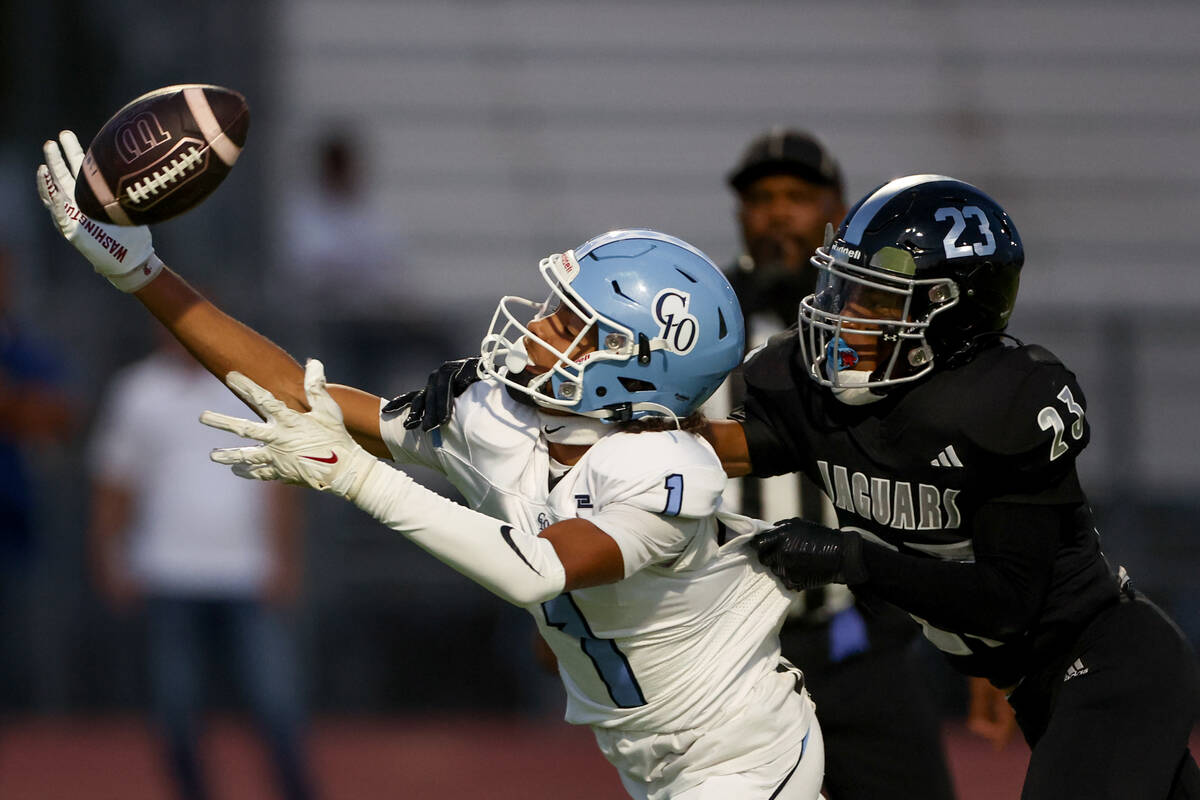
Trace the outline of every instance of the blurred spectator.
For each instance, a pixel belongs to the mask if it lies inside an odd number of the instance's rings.
[[[916,651],[917,625],[905,614],[889,604],[873,602],[868,607],[856,601],[847,588],[838,584],[802,593],[781,633],[783,655],[802,669],[816,705],[826,744],[825,791],[830,800],[872,800],[876,798],[943,800],[954,797],[940,734],[940,716],[922,676]],[[823,242],[826,223],[837,225],[845,213],[842,175],[836,159],[812,133],[773,127],[750,142],[728,180],[738,199],[737,215],[744,252],[727,273],[745,312],[748,348],[762,344],[769,336],[796,324],[801,299],[814,291],[817,272],[808,259]],[[836,527],[836,518],[822,492],[803,475],[786,475],[766,480],[741,479],[741,512],[770,521],[802,515]],[[744,391],[738,370],[729,379],[732,406],[739,405]]]
[[[403,231],[403,221],[374,201],[366,178],[370,174],[361,145],[346,132],[330,131],[317,142],[315,150],[316,182],[312,189],[299,188],[281,219],[281,244],[273,287],[286,302],[278,305],[291,319],[290,334],[310,337],[295,344],[308,354],[318,354],[336,369],[336,380],[362,386],[367,380],[394,385],[382,382],[378,366],[396,358],[395,342],[403,339],[420,347],[430,332],[415,301],[420,289],[413,286],[408,274],[409,246]]]
[[[0,707],[22,706],[28,703],[32,691],[29,655],[31,649],[29,593],[36,544],[34,484],[29,469],[27,448],[64,437],[71,428],[74,416],[71,404],[61,386],[61,366],[56,355],[45,345],[36,341],[18,318],[13,257],[7,248],[0,245],[0,638]]]
[[[118,612],[142,606],[147,619],[150,689],[155,715],[164,735],[170,770],[185,800],[209,797],[198,751],[208,665],[215,653],[226,661],[244,695],[272,757],[283,796],[295,800],[312,796],[303,750],[299,671],[286,612],[298,596],[301,574],[298,497],[290,487],[261,485],[233,478],[207,461],[207,450],[231,444],[228,438],[197,423],[199,412],[216,404],[233,414],[245,412],[227,389],[163,332],[156,352],[120,372],[109,387],[96,423],[90,452],[93,492],[90,534],[92,571],[101,593]]]
[[[352,317],[384,315],[405,297],[404,270],[408,250],[395,220],[385,219],[370,198],[364,175],[364,158],[361,148],[347,133],[330,132],[316,144],[316,184],[311,191],[301,186],[286,211],[283,255],[277,267],[287,279],[286,290],[309,313],[316,313],[324,320]]]

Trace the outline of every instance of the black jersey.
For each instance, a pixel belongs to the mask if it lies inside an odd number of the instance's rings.
[[[922,623],[927,637],[963,671],[1009,686],[1047,659],[1060,656],[1089,619],[1119,597],[1118,581],[1104,558],[1075,469],[1075,458],[1089,440],[1085,400],[1073,374],[1043,347],[994,344],[960,367],[943,370],[868,405],[845,405],[804,373],[795,329],[776,335],[745,364],[746,400],[740,411],[755,475],[768,476],[801,470],[824,488],[837,510],[839,525],[893,552],[955,565],[949,568],[921,562],[925,581],[901,580],[884,597],[909,611]],[[1012,520],[1023,520],[1021,508],[1040,523],[1038,563],[1007,559],[991,594],[1023,603],[1029,611],[1018,630],[995,626],[996,610],[963,587],[963,567],[994,556],[1017,532],[1003,529]],[[873,592],[872,580],[855,592]],[[996,514],[997,507],[1018,513]]]

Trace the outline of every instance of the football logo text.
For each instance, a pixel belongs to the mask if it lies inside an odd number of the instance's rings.
[[[128,164],[154,148],[170,140],[170,134],[152,112],[143,112],[133,118],[119,129],[116,136],[116,145],[120,156]]]
[[[870,476],[858,471],[852,472],[843,466],[818,460],[818,467],[827,493],[836,507],[882,525],[901,530],[944,530],[960,528],[962,517],[956,503],[959,490],[951,489],[940,490],[936,486],[920,483],[915,486],[910,482]]]

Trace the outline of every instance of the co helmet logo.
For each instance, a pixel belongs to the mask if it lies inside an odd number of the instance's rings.
[[[673,288],[667,288],[659,292],[655,297],[653,303],[654,318],[660,324],[659,337],[666,341],[670,350],[681,355],[689,353],[693,348],[698,338],[699,332],[698,320],[688,312],[690,301],[690,294]]]

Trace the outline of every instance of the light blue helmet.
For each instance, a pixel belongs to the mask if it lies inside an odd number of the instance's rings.
[[[698,249],[677,238],[652,230],[632,229],[607,232],[572,250],[543,259],[538,267],[551,292],[544,304],[512,296],[502,297],[481,347],[480,372],[530,397],[538,405],[615,422],[651,416],[685,417],[700,407],[743,357],[745,340],[743,317],[733,288],[713,262]],[[571,352],[596,329],[596,350],[573,359],[529,331],[528,321],[553,313],[562,302],[585,324],[566,352]],[[533,378],[521,374],[529,363],[525,342],[535,342],[558,358],[551,370]]]

